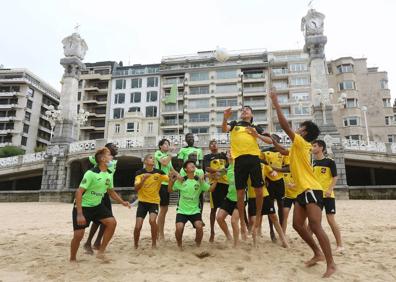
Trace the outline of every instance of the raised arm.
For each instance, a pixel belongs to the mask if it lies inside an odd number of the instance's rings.
[[[288,156],[289,154],[289,150],[280,144],[274,139],[272,139],[273,143],[274,146],[276,151],[277,151],[281,154],[285,156]]]
[[[270,92],[270,97],[272,101],[272,103],[275,108],[280,125],[282,128],[292,141],[294,141],[295,134],[291,127],[290,126],[281,109],[280,105],[278,101],[277,95],[272,88]]]
[[[232,116],[232,112],[231,108],[227,108],[224,112],[222,126],[222,130],[224,133],[228,133],[229,132],[231,128],[228,124],[228,119]]]

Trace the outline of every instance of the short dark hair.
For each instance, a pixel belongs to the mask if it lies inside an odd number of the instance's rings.
[[[109,149],[111,155],[114,157],[117,155],[116,150],[115,152],[114,147],[116,147],[116,145],[115,144],[110,142],[111,143],[108,143],[104,146],[108,149]]]
[[[100,160],[105,153],[111,153],[111,152],[107,147],[103,147],[103,148],[98,149],[95,154],[95,160],[98,165],[99,165],[100,161]]]
[[[158,144],[159,149],[163,144],[164,146],[165,142],[169,142],[168,143],[170,146],[170,141],[168,139],[164,138],[160,140]]]
[[[319,136],[320,132],[320,130],[319,128],[314,122],[310,121],[303,121],[300,126],[303,127],[305,127],[306,134],[304,137],[304,138],[307,142],[311,142],[315,140]]]
[[[183,166],[184,171],[189,163],[193,163],[195,166],[195,161],[191,160],[188,160],[184,162],[183,165]]]
[[[327,148],[325,141],[321,140],[316,140],[311,143],[315,144],[319,145],[318,146],[322,148],[323,152],[326,152],[326,146]]]
[[[247,105],[243,105],[242,109],[243,108],[249,108],[252,113],[253,113],[253,110],[251,106]],[[252,117],[250,121],[250,123],[253,123],[254,118]]]
[[[212,145],[213,143],[217,143],[217,140],[213,139],[209,142],[209,145]]]

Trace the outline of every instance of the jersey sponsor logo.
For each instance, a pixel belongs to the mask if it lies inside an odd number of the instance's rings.
[[[89,192],[93,195],[102,197],[103,195],[103,193],[99,193],[94,191]]]
[[[110,179],[106,179],[106,185],[109,185],[110,183]]]
[[[158,176],[154,176],[154,180],[156,181],[160,178]]]
[[[321,173],[324,174],[326,173],[326,168],[321,168]]]

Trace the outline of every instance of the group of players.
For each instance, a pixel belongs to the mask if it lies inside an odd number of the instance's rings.
[[[197,232],[195,241],[198,247],[202,243],[204,222],[202,220],[203,198],[204,192],[209,192],[211,209],[210,216],[210,242],[214,241],[215,234],[214,227],[216,221],[228,240],[233,240],[234,247],[239,244],[239,235],[244,241],[250,233],[254,244],[261,235],[262,215],[268,215],[271,240],[276,241],[274,230],[278,233],[282,246],[288,248],[288,243],[285,236],[289,212],[294,204],[293,227],[315,254],[305,265],[311,266],[322,260],[326,261],[327,267],[324,277],[328,277],[336,271],[329,240],[321,225],[323,207],[325,208],[327,219],[336,239],[337,251],[343,250],[340,232],[335,220],[335,206],[334,189],[337,179],[337,170],[333,160],[325,156],[326,143],[317,139],[321,131],[313,121],[304,121],[297,130],[293,131],[282,112],[275,93],[271,91],[270,96],[282,128],[293,143],[289,149],[279,144],[279,136],[266,134],[260,127],[253,124],[253,113],[251,107],[247,106],[242,107],[239,121],[228,121],[232,114],[231,109],[225,109],[222,127],[224,132],[229,132],[231,149],[226,152],[219,152],[216,141],[212,140],[209,145],[210,154],[203,156],[202,150],[194,146],[194,134],[188,133],[185,139],[187,146],[182,148],[177,155],[181,168],[178,172],[172,165],[173,151],[169,140],[162,139],[154,155],[146,155],[143,161],[144,167],[136,172],[134,185],[138,200],[134,233],[134,245],[137,249],[144,218],[148,215],[151,232],[152,246],[156,248],[157,240],[164,240],[164,226],[171,192],[178,192],[178,199],[175,235],[178,247],[182,248],[182,238],[185,225],[189,220]],[[74,233],[71,245],[70,261],[74,261],[86,227],[92,222],[90,233],[84,247],[87,252],[92,253],[92,240],[99,227],[99,234],[93,246],[98,251],[97,256],[103,259],[105,250],[114,232],[116,224],[111,208],[110,197],[130,209],[130,204],[113,191],[113,176],[118,162],[112,158],[117,155],[117,148],[112,144],[107,144],[105,148],[99,149],[90,160],[94,167],[86,172],[76,193],[72,216]],[[258,140],[272,145],[270,150],[260,151]],[[232,235],[229,230],[225,218],[231,215]],[[274,201],[277,201],[278,217],[275,211]],[[316,236],[319,246],[313,238],[312,233]]]

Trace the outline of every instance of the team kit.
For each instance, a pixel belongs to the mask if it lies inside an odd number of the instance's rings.
[[[175,236],[178,248],[183,248],[183,233],[186,224],[191,223],[195,230],[195,243],[199,247],[202,241],[205,225],[210,224],[210,242],[214,242],[216,222],[229,242],[237,248],[241,240],[253,239],[253,246],[257,246],[257,238],[262,236],[262,216],[268,217],[270,235],[273,242],[279,242],[280,247],[290,248],[286,236],[289,212],[293,208],[293,228],[313,252],[313,257],[304,263],[308,268],[323,260],[327,265],[323,277],[330,277],[336,270],[329,239],[322,226],[322,215],[323,211],[335,237],[337,246],[335,252],[344,252],[339,228],[335,220],[336,209],[334,190],[337,180],[337,171],[335,162],[326,155],[326,143],[318,138],[321,131],[313,121],[304,121],[297,130],[293,130],[282,111],[275,93],[271,90],[270,97],[277,114],[280,125],[291,141],[291,146],[287,148],[280,144],[280,136],[267,134],[261,127],[254,124],[252,107],[246,106],[241,107],[239,120],[229,121],[232,114],[231,107],[224,111],[222,130],[230,135],[230,148],[220,153],[216,140],[212,140],[209,144],[210,154],[203,155],[202,149],[194,146],[194,134],[188,133],[185,137],[186,145],[176,155],[169,140],[163,139],[159,142],[157,151],[144,157],[143,168],[136,172],[134,186],[137,196],[136,220],[134,230],[134,247],[138,249],[141,230],[147,216],[151,229],[151,241],[153,249],[157,247],[157,241],[165,240],[164,227],[171,193],[178,193],[175,224]],[[71,244],[70,261],[75,262],[78,249],[85,233],[85,228],[91,226],[87,240],[84,244],[84,250],[92,255],[96,249],[98,258],[105,259],[105,250],[113,235],[117,224],[113,215],[110,198],[128,208],[132,205],[123,199],[114,191],[113,178],[117,165],[117,147],[110,142],[89,158],[93,168],[86,171],[76,192],[72,213],[74,235]],[[209,193],[210,203],[210,217],[208,222],[202,218],[205,191]],[[259,148],[259,140],[270,145],[263,151]],[[230,216],[231,232],[226,220]],[[177,165],[171,160],[177,155]],[[92,242],[97,232],[96,240]]]

